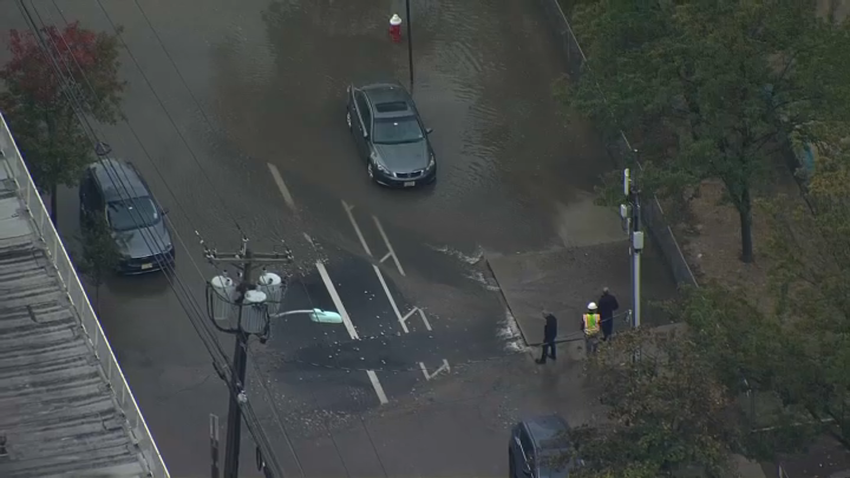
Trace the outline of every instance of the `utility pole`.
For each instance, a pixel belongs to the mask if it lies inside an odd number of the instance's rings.
[[[258,282],[254,281],[253,270],[261,264],[291,264],[293,255],[288,249],[283,253],[255,253],[248,246],[249,238],[243,237],[241,249],[234,253],[220,253],[204,246],[205,257],[213,264],[229,264],[239,270],[240,281],[237,286],[225,275],[215,277],[209,284],[207,298],[208,314],[214,325],[219,331],[235,336],[231,381],[229,385],[231,390],[227,421],[224,471],[223,478],[238,478],[242,414],[241,405],[247,401],[245,382],[247,363],[247,348],[250,335],[257,335],[263,344],[268,339],[270,330],[269,299],[275,308],[279,306],[285,285],[277,274],[265,272]],[[235,327],[223,327],[217,322],[235,319]]]
[[[411,15],[410,0],[405,0],[406,10],[407,36],[409,67],[409,78],[411,94],[413,93],[414,83],[414,67],[413,54],[412,31]]]
[[[641,324],[641,254],[644,247],[644,233],[642,229],[642,221],[640,195],[640,191],[631,176],[629,168],[623,170],[623,191],[626,198],[626,203],[620,205],[620,215],[627,225],[630,243],[632,293],[633,297],[633,327],[638,328]],[[638,150],[633,150],[636,155]]]

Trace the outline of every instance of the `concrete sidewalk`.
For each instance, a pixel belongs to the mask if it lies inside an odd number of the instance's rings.
[[[564,338],[572,336],[579,330],[580,317],[589,301],[596,301],[604,287],[609,287],[620,303],[620,313],[631,308],[631,267],[627,241],[623,239],[613,242],[513,255],[489,255],[485,257],[506,302],[518,325],[527,344],[536,346],[542,342],[543,322],[540,309],[546,309],[554,313],[559,319],[559,337]],[[644,252],[642,278],[643,322],[658,325],[666,322],[666,316],[652,303],[671,299],[676,291],[675,283],[651,245]]]

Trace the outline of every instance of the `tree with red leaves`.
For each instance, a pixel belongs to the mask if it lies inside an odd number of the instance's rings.
[[[8,45],[13,57],[0,71],[0,78],[5,84],[5,91],[0,92],[0,108],[6,117],[35,182],[42,192],[49,193],[51,218],[55,226],[57,205],[56,192],[58,185],[75,186],[85,167],[95,158],[93,144],[86,131],[83,118],[113,125],[121,116],[120,105],[122,93],[126,84],[118,79],[118,37],[104,33],[97,33],[81,28],[76,21],[61,30],[53,26],[42,27],[37,33],[10,30]]]

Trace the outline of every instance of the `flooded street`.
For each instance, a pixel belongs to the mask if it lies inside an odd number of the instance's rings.
[[[169,213],[167,219],[177,237],[177,267],[173,274],[114,279],[101,292],[99,316],[173,476],[206,476],[209,472],[208,415],[226,416],[227,394],[195,329],[206,318],[205,282],[222,270],[205,262],[198,238],[222,251],[237,251],[244,234],[256,251],[293,250],[296,264],[284,271],[291,283],[281,310],[345,307],[357,337],[340,325],[319,325],[295,317],[274,321],[268,344],[251,344],[248,386],[251,402],[289,473],[311,476],[505,476],[507,427],[522,411],[491,413],[480,410],[462,418],[439,418],[425,437],[425,418],[385,425],[383,438],[369,435],[384,411],[413,406],[419,414],[445,412],[477,398],[461,385],[423,403],[417,398],[442,377],[475,373],[472,364],[525,359],[518,351],[503,304],[483,259],[485,253],[514,254],[603,241],[622,233],[615,213],[592,205],[594,184],[613,165],[597,136],[586,125],[562,119],[551,90],[565,68],[537,0],[412,0],[413,95],[431,134],[439,171],[435,185],[411,190],[385,190],[370,181],[345,122],[346,86],[393,79],[409,87],[408,44],[391,42],[387,30],[392,13],[405,14],[400,0],[182,0],[28,0],[39,24],[63,26],[74,20],[95,31],[122,32],[121,77],[128,82],[123,104],[126,121],[100,128],[100,136],[112,146],[113,155],[134,162]],[[60,231],[69,242],[78,236],[76,191],[67,190],[60,197]],[[0,28],[26,28],[14,1],[0,5]],[[243,476],[255,476],[253,440],[243,431]],[[229,356],[233,338],[218,334],[221,346]],[[358,463],[366,442],[376,459]],[[463,453],[438,447],[461,447],[448,437],[464,437]],[[664,274],[643,280],[673,287]],[[345,437],[353,423],[367,431]]]

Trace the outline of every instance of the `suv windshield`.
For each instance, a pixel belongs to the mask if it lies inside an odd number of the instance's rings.
[[[129,200],[117,201],[108,203],[107,208],[108,220],[112,229],[116,231],[125,231],[152,226],[160,221],[160,215],[153,201],[148,197],[142,197]]]
[[[418,122],[414,116],[385,119],[376,119],[374,125],[373,138],[373,142],[377,144],[394,144],[421,141],[424,137],[423,132]]]

